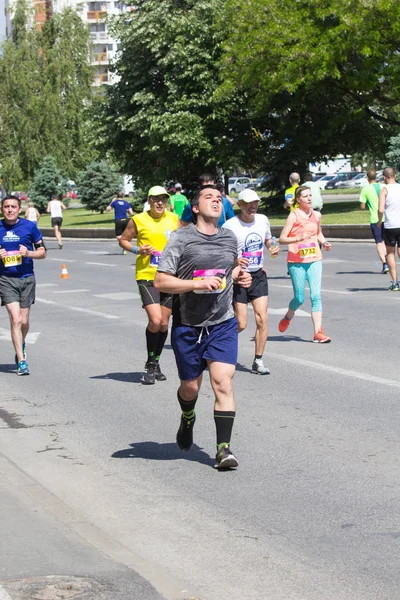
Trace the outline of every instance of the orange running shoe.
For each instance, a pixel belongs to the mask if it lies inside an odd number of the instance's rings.
[[[322,327],[321,327],[319,331],[314,335],[313,342],[318,343],[327,343],[331,342],[331,338],[324,334],[324,331]]]
[[[287,319],[287,315],[285,315],[285,316],[279,323],[278,327],[280,332],[285,332],[289,326],[291,321],[291,319]]]

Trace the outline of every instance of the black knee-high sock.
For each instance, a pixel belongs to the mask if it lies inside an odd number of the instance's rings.
[[[214,410],[214,419],[216,427],[217,443],[218,450],[225,445],[229,445],[230,443],[234,421],[236,413],[235,411],[220,411]]]
[[[158,338],[159,336],[159,332],[154,333],[150,331],[148,327],[146,329],[146,339],[148,358],[149,361],[155,361],[155,357]]]
[[[163,331],[159,331],[158,336],[158,338],[155,351],[155,357],[156,361],[158,361],[162,352],[164,345],[168,335],[168,328],[165,332]]]
[[[186,420],[190,420],[194,417],[195,411],[195,407],[198,397],[198,395],[191,401],[188,402],[182,399],[178,390],[177,395],[177,396],[183,415],[183,416]]]

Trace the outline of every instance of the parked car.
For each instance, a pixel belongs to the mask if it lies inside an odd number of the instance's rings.
[[[355,176],[359,174],[357,171],[352,171],[348,172],[344,172],[338,173],[337,174],[333,179],[328,182],[325,188],[326,189],[334,189],[342,187],[347,187],[347,182],[353,178]]]
[[[366,176],[366,172],[360,172],[349,181],[347,183],[346,187],[352,188],[357,187],[361,185],[365,185],[365,181],[367,180]]]
[[[317,180],[316,182],[320,189],[325,189],[326,186],[328,182],[332,180],[336,175],[332,174],[328,175],[326,175]]]
[[[254,183],[253,181],[256,191],[258,189],[262,189],[266,187],[268,183],[273,177],[272,175],[267,175],[267,174],[255,179]]]
[[[352,182],[349,182],[349,188],[350,187],[362,188],[363,187],[369,184],[368,179],[366,174],[361,174],[364,176],[359,178],[355,177],[353,178]],[[377,175],[376,179],[378,183],[382,183],[384,181],[383,178],[383,171],[377,171]],[[350,185],[350,183],[353,183],[354,184]]]
[[[11,192],[11,195],[15,196],[21,200],[22,202],[27,200],[27,195],[25,192],[19,191],[15,191]]]
[[[249,177],[233,177],[228,179],[228,194],[234,193],[238,193],[249,187],[253,189],[254,185]]]

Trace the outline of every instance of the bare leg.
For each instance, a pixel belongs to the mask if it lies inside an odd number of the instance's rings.
[[[22,345],[27,333],[29,329],[29,309],[21,309],[19,302],[15,302],[5,305],[10,318],[11,336],[12,342],[14,347],[18,362],[23,361]]]
[[[258,298],[252,302],[256,322],[255,345],[255,355],[262,355],[264,351],[268,335],[268,296],[264,296],[259,298]]]
[[[395,282],[397,281],[397,271],[395,253],[395,247],[393,246],[387,246],[387,262],[389,269],[391,279]]]

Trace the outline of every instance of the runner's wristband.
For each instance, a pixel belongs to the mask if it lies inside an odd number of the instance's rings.
[[[323,247],[325,247],[325,245],[329,242],[327,240],[323,243]]]
[[[132,246],[132,253],[137,254],[138,254],[138,246]]]

